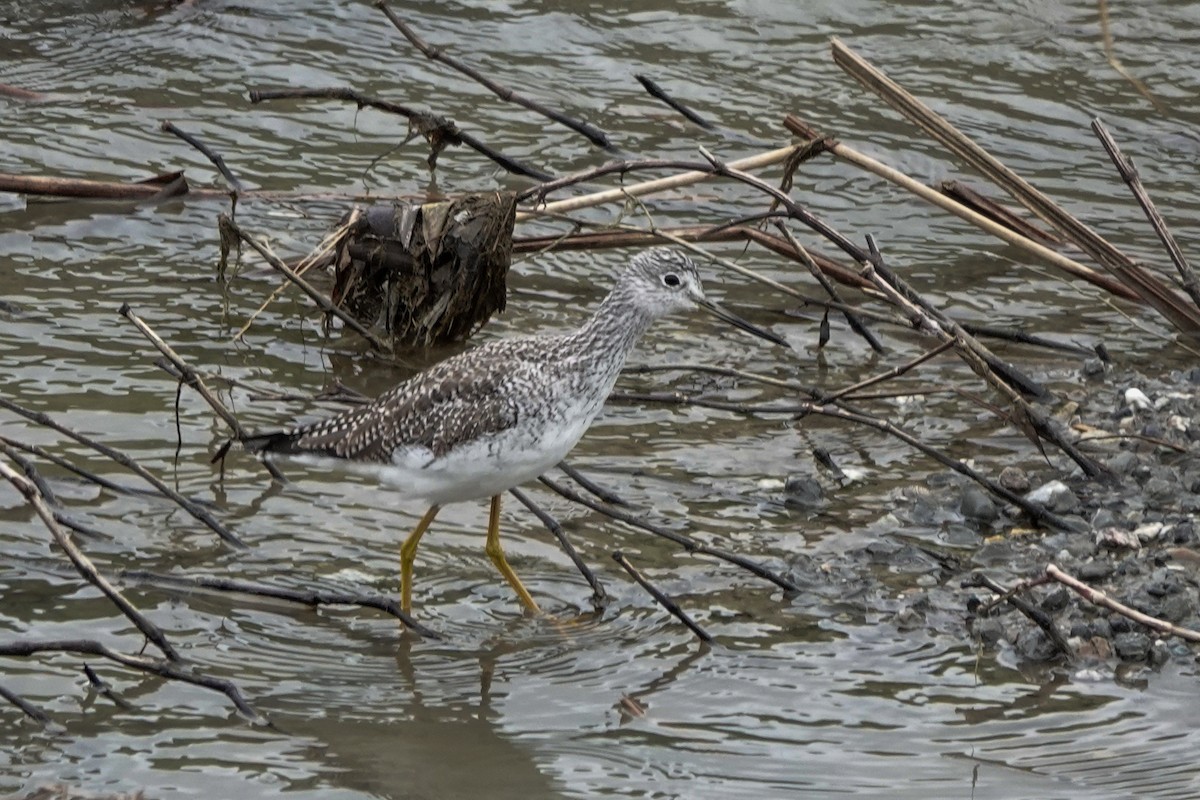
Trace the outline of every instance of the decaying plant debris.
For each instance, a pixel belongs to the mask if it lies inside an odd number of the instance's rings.
[[[142,185],[0,175],[0,190],[84,197],[160,199],[166,196],[231,197],[233,207],[219,218],[223,249],[248,245],[284,277],[281,291],[298,287],[324,312],[327,330],[362,337],[378,357],[410,347],[466,339],[505,305],[505,280],[514,253],[674,243],[701,251],[702,243],[739,241],[796,264],[796,282],[773,281],[736,262],[711,260],[762,284],[765,297],[825,312],[820,343],[829,337],[829,315],[837,315],[874,350],[887,353],[887,340],[896,331],[916,331],[930,343],[924,355],[853,386],[831,391],[779,376],[736,374],[774,388],[778,401],[754,406],[676,390],[616,396],[618,402],[700,404],[750,416],[797,417],[824,415],[895,437],[961,476],[955,490],[970,493],[972,513],[1041,527],[1047,540],[1096,541],[1096,546],[1073,564],[1083,569],[1107,552],[1132,547],[1115,516],[1083,518],[1076,507],[941,452],[869,407],[886,384],[932,360],[956,355],[988,396],[987,409],[1031,439],[1080,496],[1126,481],[1135,469],[1087,448],[1078,420],[1069,425],[1047,413],[1048,392],[1020,368],[993,353],[986,342],[1001,340],[1037,347],[1048,343],[1034,334],[964,326],[906,282],[879,243],[836,231],[791,194],[792,183],[808,159],[830,156],[871,171],[1060,271],[1068,281],[1082,280],[1165,320],[1177,331],[1179,347],[1192,347],[1200,337],[1200,284],[1127,159],[1098,120],[1093,126],[1163,242],[1177,278],[1136,262],[1018,176],[836,39],[832,56],[847,72],[1009,195],[1039,222],[961,184],[934,190],[871,158],[791,114],[782,128],[800,139],[758,155],[727,161],[702,148],[693,161],[624,158],[560,178],[507,157],[445,117],[345,87],[251,91],[251,102],[337,101],[400,115],[430,146],[429,169],[451,148],[465,146],[511,172],[538,181],[517,195],[485,191],[448,199],[396,199],[388,204],[349,208],[338,226],[301,263],[289,264],[234,220],[238,203],[270,202],[279,196],[244,188],[228,163],[174,124],[163,128],[204,151],[225,178],[229,191],[192,191],[181,172]],[[64,526],[87,532],[64,511],[33,459],[52,461],[120,492],[130,489],[85,472],[39,447],[4,437],[0,449],[25,475],[0,462],[0,476],[21,492],[84,579],[98,586],[161,655],[119,654],[102,642],[26,640],[0,643],[0,656],[65,650],[104,658],[124,666],[222,691],[247,719],[263,720],[234,684],[192,671],[158,628],[127,601],[76,546]],[[970,600],[975,634],[990,643],[1040,630],[1049,657],[1072,660],[1096,655],[1103,625],[1065,630],[1056,620],[1066,605],[1029,602],[1036,585],[1054,581],[1069,586],[1085,600],[1161,634],[1196,640],[1185,613],[1168,620],[1102,598],[1095,589],[1114,573],[1091,569],[1091,586],[1045,560],[1042,578],[1012,589],[982,570],[968,579],[971,587],[996,594],[997,601]],[[592,206],[649,204],[654,194],[713,180],[738,182],[763,198],[759,213],[665,229],[650,223],[600,223],[571,214]],[[565,496],[756,575],[787,594],[820,589],[840,565],[808,565],[802,555],[784,569],[646,523],[582,476],[573,475],[582,492],[545,477],[546,485]],[[348,593],[303,593],[215,578],[126,574],[124,578],[157,589],[265,594],[302,604],[349,603],[383,610],[420,635],[436,636],[381,597]],[[608,150],[615,136],[491,82],[464,61],[429,44],[380,1],[387,18],[425,56],[475,78],[506,100],[518,102]],[[198,391],[227,425],[233,442],[245,435],[218,395],[230,384],[185,362],[129,307],[121,312],[166,360],[159,363],[171,379]],[[69,427],[0,397],[3,408],[59,431],[127,466],[233,547],[246,543],[202,505],[177,493],[120,452],[71,431]],[[1139,435],[1195,463],[1200,422],[1194,417],[1168,436]],[[517,489],[513,491],[569,551],[601,604],[606,594],[551,517]],[[1137,541],[1137,546],[1191,552],[1196,530],[1171,517],[1161,543]],[[645,579],[627,558],[615,553],[617,561],[704,641],[712,637]],[[1018,630],[997,633],[989,615],[999,604],[1015,608],[1024,621]],[[643,86],[697,125],[704,120],[643,75]],[[972,568],[942,554],[919,551],[948,574],[962,576]],[[818,252],[798,241],[799,225],[826,239],[835,254]],[[0,694],[43,724],[45,714],[0,686]],[[759,171],[781,163],[783,176],[768,181]],[[803,277],[813,276],[819,295],[799,288]],[[634,183],[625,180],[645,172],[663,175]],[[1104,373],[1106,354],[1098,351],[1094,370]],[[1090,265],[1064,252],[1064,244],[1083,254]]]

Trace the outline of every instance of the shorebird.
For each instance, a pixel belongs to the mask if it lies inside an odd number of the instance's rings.
[[[424,500],[428,509],[400,547],[402,608],[411,612],[413,566],[419,542],[441,508],[448,503],[491,498],[485,552],[528,610],[538,612],[538,606],[509,564],[500,543],[499,517],[503,492],[534,479],[561,461],[581,438],[602,408],[633,346],[654,321],[670,313],[701,307],[739,328],[779,345],[786,341],[739,318],[706,299],[694,262],[680,251],[659,247],[635,255],[590,319],[571,333],[511,338],[491,342],[449,358],[404,381],[366,405],[284,431],[248,436],[242,442],[247,449],[268,456],[287,455],[324,466],[337,465],[374,476],[409,498]]]

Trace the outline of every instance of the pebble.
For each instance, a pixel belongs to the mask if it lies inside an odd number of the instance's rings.
[[[1001,472],[998,478],[1000,485],[1004,488],[1016,493],[1024,493],[1029,491],[1032,485],[1029,477],[1027,473],[1019,467],[1011,466],[1007,466]]]
[[[1149,636],[1139,631],[1134,632],[1120,633],[1113,637],[1113,647],[1118,657],[1125,661],[1146,661],[1153,643]]]
[[[973,485],[966,487],[963,492],[960,507],[960,511],[965,518],[982,522],[991,522],[997,519],[999,515],[999,509],[988,494],[978,487]]]
[[[796,508],[809,509],[819,506],[824,500],[824,489],[816,478],[806,475],[794,475],[787,478],[784,488],[784,502],[785,506]]]
[[[1052,512],[1059,513],[1073,510],[1079,506],[1080,502],[1078,498],[1065,483],[1059,480],[1053,480],[1026,494],[1025,499],[1030,502],[1040,504]]]
[[[1124,394],[1124,400],[1126,405],[1139,411],[1147,411],[1153,408],[1153,404],[1149,398],[1142,390],[1135,387],[1127,388]]]

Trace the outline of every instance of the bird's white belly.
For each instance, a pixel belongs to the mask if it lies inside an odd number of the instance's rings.
[[[459,446],[437,459],[427,448],[415,447],[396,451],[391,465],[383,466],[378,474],[384,483],[394,486],[407,496],[422,499],[433,505],[491,497],[534,479],[560,462],[575,445],[589,426],[599,408],[571,408],[557,421],[547,424],[515,427]]]

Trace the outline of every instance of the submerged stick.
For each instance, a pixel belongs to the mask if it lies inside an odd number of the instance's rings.
[[[980,572],[975,572],[962,581],[962,586],[986,588],[999,596],[995,602],[1006,602],[1039,627],[1051,642],[1067,659],[1075,658],[1074,650],[1052,619],[1046,613],[1015,593],[1016,590],[1009,590],[988,576]]]
[[[613,559],[644,589],[661,605],[672,615],[678,619],[696,635],[702,642],[709,643],[714,641],[712,636],[695,622],[678,604],[655,586],[638,571],[621,552],[617,551],[612,554]]]
[[[608,596],[602,584],[569,540],[561,524],[517,487],[509,488],[509,493],[535,515],[557,540],[564,551],[592,589],[593,593],[592,599],[597,608],[607,602]]]
[[[652,79],[648,76],[643,74],[634,74],[635,78],[646,90],[650,95],[663,102],[693,123],[706,130],[713,130],[713,125],[691,109],[670,96]]]
[[[474,80],[505,101],[514,103],[544,116],[581,134],[594,144],[607,150],[615,149],[606,133],[588,123],[572,118],[541,103],[518,93],[488,77],[480,71],[445,52],[442,48],[432,46],[419,37],[412,28],[395,14],[384,0],[377,0],[375,4],[410,43],[424,54],[428,59],[442,63]]]
[[[147,571],[127,570],[121,573],[122,580],[130,580],[179,589],[203,589],[244,594],[263,597],[301,604],[310,607],[325,605],[351,605],[376,609],[397,618],[409,629],[425,638],[440,639],[441,635],[416,621],[393,600],[381,595],[307,589],[297,590],[240,580],[218,577],[197,577],[159,574]]]
[[[1115,140],[1098,117],[1091,121],[1091,128],[1098,138],[1124,181],[1130,189],[1166,250],[1181,277],[1183,288],[1200,308],[1200,284],[1196,275],[1154,204],[1141,181],[1140,176],[1131,158],[1124,155]]]
[[[245,232],[227,215],[223,213],[219,216],[219,224],[222,228],[232,231],[240,239],[248,244],[266,260],[269,265],[297,286],[317,304],[322,310],[339,318],[350,328],[361,335],[376,352],[389,352],[390,348],[371,331],[351,315],[335,305],[303,278],[298,275],[266,246],[256,238]]]
[[[199,151],[215,166],[234,192],[240,194],[244,188],[241,182],[228,167],[221,155],[215,152],[197,138],[177,127],[172,121],[163,120],[160,126],[161,130],[175,135]]]
[[[52,718],[42,709],[0,684],[0,697],[18,708],[28,717],[44,727],[54,724]]]
[[[208,511],[165,484],[156,476],[124,453],[64,426],[45,414],[27,409],[5,398],[0,397],[0,407],[18,414],[38,424],[55,430],[99,452],[138,475],[157,489],[160,493],[173,501],[195,518],[203,523],[229,544],[242,548],[246,547],[244,542],[216,519]]]
[[[12,642],[0,642],[0,656],[12,656],[25,657],[44,652],[65,652],[102,657],[128,668],[156,675],[165,679],[182,681],[220,692],[230,699],[239,712],[253,724],[270,725],[269,721],[249,704],[238,686],[231,681],[199,673],[177,662],[141,655],[129,655],[115,651],[97,640],[87,639],[66,640],[19,640]]]
[[[180,660],[179,654],[166,638],[161,629],[147,618],[122,595],[98,570],[93,562],[75,545],[70,536],[58,524],[51,510],[33,482],[18,474],[5,464],[0,461],[0,475],[16,488],[25,498],[82,577],[101,591],[142,634],[161,651],[166,658],[172,661]]]
[[[679,544],[688,552],[705,554],[737,566],[790,592],[799,592],[801,588],[794,583],[755,561],[725,550],[709,546],[658,525],[647,522],[619,509],[608,508],[593,500],[543,475],[537,479],[549,488],[567,499],[581,504],[597,512],[619,521]]]

